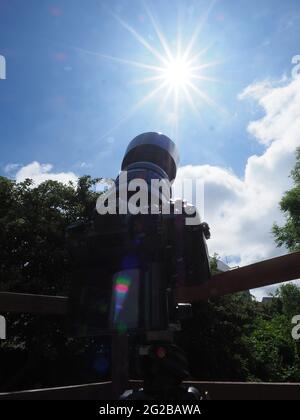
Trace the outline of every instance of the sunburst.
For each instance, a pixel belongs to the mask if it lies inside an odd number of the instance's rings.
[[[187,103],[198,117],[201,117],[197,105],[199,100],[203,103],[213,107],[219,108],[210,96],[199,87],[199,82],[219,82],[219,80],[209,77],[203,74],[204,69],[217,65],[221,61],[207,62],[202,61],[203,56],[209,48],[209,46],[200,51],[193,53],[194,47],[202,26],[206,20],[210,9],[213,7],[214,1],[212,1],[209,8],[199,21],[188,44],[183,49],[179,27],[175,51],[173,51],[157,21],[147,6],[145,5],[146,12],[149,19],[160,42],[160,50],[156,48],[144,37],[118,15],[113,14],[113,17],[152,55],[155,60],[153,65],[139,61],[107,55],[77,48],[82,52],[96,56],[103,59],[113,60],[122,64],[136,67],[145,72],[147,71],[147,76],[130,82],[136,84],[156,84],[149,89],[149,93],[136,104],[107,132],[102,137],[103,139],[123,123],[130,118],[145,104],[159,95],[161,95],[160,107],[166,104],[170,97],[173,97],[172,103],[173,127],[175,140],[178,140],[178,128],[180,113],[180,107]]]

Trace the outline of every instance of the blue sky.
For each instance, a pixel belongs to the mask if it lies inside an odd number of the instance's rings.
[[[7,64],[7,79],[0,81],[1,154],[0,159],[1,173],[8,163],[28,164],[33,161],[53,164],[57,171],[75,171],[77,175],[87,172],[95,176],[116,176],[124,150],[131,138],[143,131],[158,130],[172,136],[173,132],[168,116],[173,107],[166,107],[165,113],[158,113],[157,109],[164,96],[159,94],[137,111],[132,117],[111,131],[135,104],[156,85],[133,85],[131,81],[145,77],[148,71],[80,51],[85,50],[156,65],[158,60],[133,37],[118,21],[114,15],[120,16],[156,48],[162,50],[160,44],[142,1],[132,0],[107,1],[95,0],[36,1],[0,0],[0,54],[5,56]],[[200,58],[204,62],[219,61],[218,65],[206,69],[205,74],[223,82],[201,82],[201,87],[226,113],[197,100],[202,120],[198,119],[186,103],[182,105],[178,139],[182,164],[208,164],[230,167],[237,175],[242,175],[248,155],[262,152],[261,145],[250,139],[246,129],[247,123],[261,114],[260,108],[237,100],[237,95],[253,81],[279,77],[290,69],[291,58],[299,49],[300,8],[297,0],[273,1],[220,0],[215,2],[194,46],[195,53],[210,45],[209,50]],[[199,21],[205,14],[210,2],[198,0],[165,0],[147,2],[170,44],[174,44],[179,20],[184,46],[188,42]]]
[[[242,265],[285,253],[285,249],[276,249],[271,231],[273,222],[284,223],[278,204],[283,194],[291,185],[290,172],[295,162],[295,149],[300,146],[300,76],[300,71],[292,77],[292,58],[300,54],[300,5],[298,0],[218,0],[213,2],[206,0],[52,0],[0,0],[0,54],[6,59],[6,80],[0,80],[0,174],[21,179],[30,176],[40,182],[48,177],[65,181],[87,173],[97,177],[113,177],[117,175],[126,146],[133,137],[145,131],[160,131],[170,136],[178,145],[182,163],[177,178],[202,178],[205,183],[205,220],[211,224],[212,238],[209,242],[210,254],[217,252],[224,261]],[[189,88],[193,109],[180,89],[178,118],[174,118],[174,108],[171,99],[165,101],[167,89],[162,90],[137,109],[137,104],[158,86],[157,80],[147,84],[135,83],[154,74],[152,70],[128,64],[133,61],[148,66],[162,65],[156,55],[149,50],[154,49],[166,57],[151,16],[168,42],[170,49],[175,53],[179,33],[183,52],[199,27],[191,53],[191,58],[204,51],[196,61],[201,65],[216,63],[198,71],[202,80],[194,80],[200,92],[210,98],[209,103]]]

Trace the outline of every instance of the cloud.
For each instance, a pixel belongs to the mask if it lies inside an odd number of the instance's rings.
[[[6,165],[5,164],[4,171],[7,174],[11,174],[16,172],[22,165],[17,163],[10,163]]]
[[[16,173],[15,178],[17,182],[21,182],[28,178],[33,180],[34,184],[38,185],[47,180],[52,180],[61,182],[67,185],[71,181],[76,182],[78,178],[73,172],[64,172],[56,173],[52,172],[53,166],[50,164],[41,164],[35,161],[27,165],[20,168]]]
[[[300,77],[283,85],[267,82],[250,85],[238,98],[255,100],[263,109],[265,115],[260,119],[249,123],[248,130],[259,142],[265,145],[265,151],[260,155],[253,155],[249,157],[245,169],[243,178],[239,178],[229,169],[206,165],[198,166],[187,166],[179,168],[177,182],[185,178],[203,179],[205,183],[205,220],[211,225],[212,239],[208,242],[210,254],[217,252],[223,259],[227,257],[234,264],[245,265],[285,253],[285,249],[277,249],[271,231],[273,222],[283,223],[284,219],[279,209],[279,202],[284,192],[290,188],[292,184],[290,172],[295,163],[295,149],[300,146]],[[261,289],[255,293],[259,297],[266,294],[269,289]]]
[[[92,167],[93,165],[90,163],[84,162],[80,162],[79,165],[80,168],[83,169],[87,169]]]

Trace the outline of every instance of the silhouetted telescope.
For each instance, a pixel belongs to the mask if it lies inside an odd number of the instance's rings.
[[[117,196],[133,181],[138,184],[142,180],[148,188],[156,180],[165,182],[169,188],[152,190],[146,194],[159,198],[153,214],[150,202],[148,209],[144,207],[132,214],[129,206],[127,214],[121,213],[117,202],[115,214],[100,214],[95,210],[88,222],[80,222],[68,227],[68,243],[74,265],[72,278],[71,313],[72,335],[95,335],[117,331],[126,331],[134,333],[167,330],[177,319],[178,309],[173,296],[175,288],[181,286],[198,285],[210,279],[210,269],[206,241],[209,236],[209,229],[206,223],[191,225],[186,224],[188,218],[194,216],[185,212],[186,203],[181,201],[181,213],[177,203],[171,199],[170,186],[176,175],[179,157],[175,144],[165,135],[151,132],[139,135],[131,141],[124,155],[120,173],[116,181],[116,187],[108,191],[105,197],[111,197],[115,192]],[[136,192],[131,189],[126,196],[129,204]],[[163,204],[170,204],[168,213],[163,211]]]

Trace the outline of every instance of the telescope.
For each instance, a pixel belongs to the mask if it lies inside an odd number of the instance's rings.
[[[171,187],[176,175],[179,156],[175,144],[166,136],[160,133],[149,132],[139,135],[129,143],[121,165],[121,171],[113,186],[99,197],[95,209],[88,222],[78,222],[70,226],[67,231],[68,244],[73,264],[70,306],[70,327],[72,336],[93,336],[123,332],[138,335],[154,332],[170,330],[176,326],[183,308],[174,303],[173,293],[177,286],[196,285],[208,281],[211,276],[206,241],[210,237],[208,224],[200,222],[200,218],[195,207],[181,200],[173,200]],[[199,223],[187,224],[191,217],[199,219]]]

